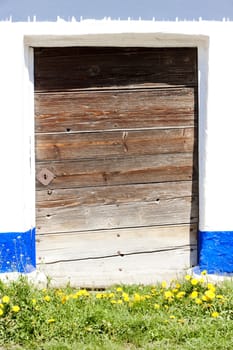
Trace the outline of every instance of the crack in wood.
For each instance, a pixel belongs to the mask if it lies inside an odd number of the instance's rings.
[[[113,254],[104,256],[88,257],[82,258],[78,258],[66,260],[63,259],[47,262],[44,264],[49,265],[60,263],[67,263],[79,261],[93,260],[106,259],[111,258],[115,258],[120,256],[122,257],[127,256],[131,256],[145,254],[149,254],[165,252],[172,251],[187,249],[191,250],[191,252],[195,251],[197,249],[196,245],[192,244],[193,245],[187,245],[177,246],[169,248],[157,249],[149,251],[134,252],[128,253],[122,253],[119,255],[118,251],[117,254]]]

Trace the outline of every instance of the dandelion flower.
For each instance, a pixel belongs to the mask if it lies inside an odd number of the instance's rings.
[[[176,298],[178,299],[182,299],[185,295],[186,293],[183,291],[181,291],[177,293]]]
[[[185,278],[185,280],[190,281],[192,277],[190,276],[192,275],[186,275]]]
[[[158,310],[159,308],[160,310],[160,305],[158,304],[154,304],[154,309]]]
[[[216,295],[216,298],[220,299],[224,299],[224,296],[222,295]]]
[[[97,293],[96,295],[96,299],[100,299],[103,298],[103,294],[101,293]]]
[[[202,276],[205,276],[207,274],[207,270],[203,270],[201,273]]]
[[[174,315],[170,315],[170,319],[175,319],[176,317]]]
[[[192,280],[191,278],[191,283],[194,287],[195,286],[198,284],[198,279],[193,278]]]
[[[9,304],[10,300],[9,296],[5,295],[4,297],[3,295],[2,302],[2,303],[7,304]]]
[[[124,293],[126,292],[122,293],[122,296],[125,302],[128,302],[130,300],[129,297],[128,293]]]
[[[49,318],[47,322],[50,323],[54,323],[55,321],[55,319],[53,318],[50,319]]]
[[[123,288],[122,290],[122,287],[119,287],[115,290],[118,292],[122,292]]]
[[[36,305],[37,301],[34,297],[32,300],[32,304],[35,305]]]
[[[200,298],[196,298],[195,301],[195,303],[199,305],[202,304],[202,300]]]
[[[165,291],[164,294],[165,299],[169,299],[173,298],[174,295],[173,294],[171,291]]]
[[[0,311],[0,316],[2,316],[4,312],[1,308]]]
[[[213,292],[217,291],[216,290],[215,286],[211,283],[208,283],[207,286],[207,288]]]
[[[207,299],[207,301],[211,301],[215,298],[215,294],[212,290],[208,290],[204,293]]]
[[[219,317],[219,313],[216,311],[214,311],[211,315],[211,317],[215,318]]]
[[[190,295],[191,300],[192,299],[196,299],[198,296],[198,292],[197,291],[193,291]]]
[[[142,300],[141,296],[137,293],[135,293],[133,298],[135,302],[138,302]]]
[[[161,285],[163,289],[164,287],[164,289],[167,288],[167,282],[166,281],[162,281]]]
[[[17,305],[13,305],[12,307],[12,311],[16,313],[18,313],[20,311],[20,307]]]
[[[45,295],[47,296],[44,296],[44,300],[47,302],[49,302],[51,299],[49,295]]]

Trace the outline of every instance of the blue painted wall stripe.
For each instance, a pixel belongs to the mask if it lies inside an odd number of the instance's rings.
[[[28,273],[33,271],[36,267],[35,241],[35,228],[34,228],[25,232],[14,232],[0,233],[0,273],[11,272],[15,272]]]
[[[200,271],[207,270],[209,274],[229,274],[233,273],[233,231],[212,231],[214,232],[206,231],[199,231],[198,244],[199,259],[199,263]]]

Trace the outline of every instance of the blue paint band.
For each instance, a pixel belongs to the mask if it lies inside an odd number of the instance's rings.
[[[14,232],[0,233],[0,273],[13,272],[28,273],[33,271],[36,267],[35,242],[35,228],[25,232]]]
[[[198,242],[199,262],[199,267],[200,271],[206,270],[210,274],[233,274],[233,231],[214,231],[216,232],[202,231],[199,232]]]

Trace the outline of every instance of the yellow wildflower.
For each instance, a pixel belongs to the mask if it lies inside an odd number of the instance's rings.
[[[214,292],[216,291],[216,290],[215,286],[211,283],[208,283],[207,286],[208,289]]]
[[[135,302],[138,302],[142,300],[142,297],[137,293],[135,293],[133,298]]]
[[[83,296],[87,297],[91,294],[85,289],[82,289],[80,290],[75,294],[79,297],[79,296]]]
[[[181,285],[180,283],[176,283],[176,288],[179,289],[180,289]]]
[[[195,303],[199,305],[202,304],[202,300],[200,298],[196,298],[195,301]]]
[[[202,301],[208,301],[208,299],[204,294],[202,297]]]
[[[201,275],[205,276],[207,274],[207,270],[203,270],[201,273]]]
[[[118,292],[122,292],[123,291],[122,287],[119,287],[115,290]]]
[[[126,292],[122,293],[123,300],[127,302],[130,300],[129,297],[128,293],[124,293]]]
[[[62,304],[63,304],[68,300],[68,296],[64,295],[61,299]]]
[[[185,278],[185,280],[190,281],[192,277],[190,276],[192,275],[186,275]]]
[[[204,293],[207,299],[207,301],[210,301],[214,299],[215,298],[215,294],[212,290],[208,290]]]
[[[20,307],[17,305],[13,305],[12,307],[12,311],[16,313],[18,313],[20,311]]]
[[[215,318],[219,317],[219,313],[216,311],[214,311],[211,315],[211,317]]]
[[[169,319],[173,319],[177,318],[173,315],[168,316],[171,318]]]
[[[37,301],[34,297],[32,300],[32,304],[35,305],[36,305]]]
[[[2,316],[4,312],[1,308],[0,311],[0,316]]]
[[[116,304],[116,299],[115,301],[114,299],[110,301],[112,304]]]
[[[191,284],[194,286],[198,284],[198,279],[193,278],[192,280],[191,278]]]
[[[220,299],[224,299],[224,296],[222,295],[216,295],[216,298]]]
[[[176,298],[179,299],[183,298],[184,297],[186,293],[183,291],[181,291],[177,293]]]
[[[96,295],[96,299],[100,299],[103,298],[103,294],[101,293],[97,293]]]
[[[4,297],[3,295],[2,302],[2,303],[7,304],[11,301],[10,300],[9,296],[5,295]]]
[[[166,287],[167,289],[167,282],[166,281],[162,281],[161,283],[161,287],[165,289]]]
[[[50,323],[54,323],[55,321],[55,319],[53,318],[50,319],[49,318],[47,322]]]
[[[173,298],[174,295],[173,294],[171,291],[165,291],[164,294],[165,299],[169,299]]]
[[[115,294],[112,292],[111,291],[108,295],[108,299],[109,297],[110,299],[115,297]]]
[[[190,295],[189,297],[192,299],[196,299],[198,296],[198,292],[197,291],[193,291]]]
[[[123,304],[123,302],[120,298],[118,301],[117,299],[117,304]]]
[[[47,302],[49,302],[51,299],[49,295],[45,295],[47,296],[44,296],[44,300]]]
[[[154,304],[154,308],[157,310],[160,309],[160,305],[158,304]]]
[[[3,308],[4,306],[1,302],[0,304],[0,308]]]

